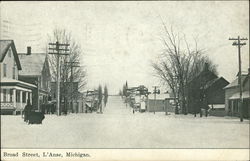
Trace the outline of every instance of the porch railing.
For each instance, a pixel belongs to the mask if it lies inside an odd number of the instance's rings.
[[[15,109],[14,104],[13,102],[1,102],[1,109]]]

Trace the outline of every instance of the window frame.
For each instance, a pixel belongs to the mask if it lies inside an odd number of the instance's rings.
[[[7,89],[3,89],[3,102],[7,102]]]
[[[12,78],[15,79],[16,79],[16,72],[15,74],[16,70],[15,65],[12,69],[13,71]]]
[[[10,48],[8,51],[8,55],[11,59],[12,51]]]
[[[3,77],[7,77],[7,64],[5,62],[3,65]]]

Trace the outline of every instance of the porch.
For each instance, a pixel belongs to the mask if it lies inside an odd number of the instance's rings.
[[[238,93],[236,93],[230,97],[228,101],[229,106],[228,113],[229,116],[235,116],[239,117],[240,115],[239,103],[240,99],[240,94]],[[242,103],[243,117],[246,118],[250,118],[250,102],[249,91],[246,91],[242,92],[242,99],[243,105]]]
[[[22,114],[22,112],[26,104],[28,99],[32,102],[32,89],[37,88],[34,85],[23,82],[16,80],[12,80],[11,82],[7,82],[3,80],[2,82],[1,80],[1,100],[0,104],[1,108],[1,114]]]

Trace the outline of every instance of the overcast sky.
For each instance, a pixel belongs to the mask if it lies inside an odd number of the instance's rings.
[[[207,1],[203,2],[199,1],[180,2],[164,1],[135,2],[131,1],[125,2],[50,2],[1,2],[1,8],[0,12],[1,20],[1,39],[8,38],[14,39],[18,52],[26,52],[26,46],[32,46],[32,52],[41,52],[46,42],[47,36],[57,27],[66,29],[71,32],[75,39],[81,46],[84,52],[81,58],[81,63],[86,66],[88,74],[88,88],[93,88],[101,84],[107,84],[109,89],[110,93],[117,93],[127,79],[129,86],[146,85],[151,90],[153,85],[157,85],[160,83],[156,78],[152,76],[153,72],[150,65],[162,51],[163,46],[160,40],[162,30],[160,15],[169,27],[172,26],[175,31],[186,35],[190,44],[195,37],[200,48],[205,49],[206,53],[213,62],[218,65],[219,76],[222,76],[230,82],[234,79],[238,69],[238,57],[237,48],[232,46],[233,42],[228,40],[229,37],[236,37],[239,35],[243,37],[249,37],[249,1],[234,2],[230,1],[226,2],[221,1],[211,2]],[[247,71],[249,63],[248,40],[247,45],[242,48],[242,63],[243,70]]]

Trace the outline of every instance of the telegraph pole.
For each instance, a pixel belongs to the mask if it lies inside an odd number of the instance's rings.
[[[126,96],[125,97],[126,101],[125,99],[126,103],[126,109],[127,107],[127,100],[128,102],[127,98],[128,86],[127,80],[125,86],[126,88]]]
[[[154,107],[153,110],[155,115],[155,111],[156,101],[156,94],[158,93],[159,95],[159,89],[157,92],[157,88],[160,86],[153,86],[154,90],[153,92],[154,96]]]
[[[75,62],[71,61],[72,62],[66,62],[66,64],[69,64],[71,72],[70,82],[71,84],[71,89],[70,87],[71,91],[71,109],[73,109],[73,68],[76,67],[81,67],[77,64],[79,64],[79,62]]]
[[[57,66],[56,83],[57,90],[56,96],[57,114],[58,116],[61,115],[60,106],[60,56],[63,55],[68,55],[67,51],[69,51],[69,49],[67,47],[70,45],[68,44],[61,44],[57,41],[56,43],[49,43],[50,46],[54,46],[48,49],[53,51],[48,53],[51,54],[53,54],[57,56]],[[65,48],[60,48],[60,47],[64,47]],[[62,51],[64,52],[59,52]]]
[[[239,105],[240,115],[240,121],[243,122],[243,106],[242,91],[241,73],[241,47],[247,44],[244,42],[245,43],[241,43],[241,41],[248,40],[247,38],[240,38],[240,36],[236,37],[238,38],[229,38],[229,40],[234,40],[233,44],[231,45],[236,46],[238,46],[238,56],[239,66],[238,81],[240,96],[239,104],[237,105]]]

